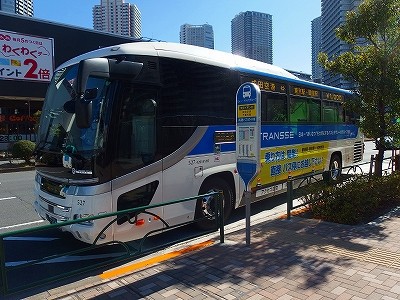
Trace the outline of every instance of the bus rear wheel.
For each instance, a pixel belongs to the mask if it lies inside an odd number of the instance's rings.
[[[342,162],[341,157],[337,154],[333,154],[330,161],[329,168],[330,180],[333,181],[337,181],[340,179],[342,166]]]
[[[234,193],[230,185],[222,178],[216,177],[205,181],[200,188],[199,195],[203,195],[209,193],[222,191],[223,199],[224,218],[224,222],[228,219],[232,211],[234,203]],[[195,220],[200,220],[195,223],[197,228],[204,230],[208,230],[216,227],[215,213],[217,201],[215,196],[207,196],[198,199],[196,205]]]

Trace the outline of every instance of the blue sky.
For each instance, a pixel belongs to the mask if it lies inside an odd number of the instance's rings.
[[[132,3],[138,6],[142,17],[142,36],[170,42],[179,42],[179,35],[180,25],[186,23],[197,25],[208,23],[213,26],[215,43],[215,49],[231,53],[231,21],[238,13],[246,11],[257,11],[272,14],[273,30],[273,64],[287,69],[311,73],[311,21],[320,15],[321,5],[321,0],[217,0],[131,0],[126,2]],[[36,18],[92,29],[92,9],[94,5],[100,4],[101,0],[34,0],[34,14]]]

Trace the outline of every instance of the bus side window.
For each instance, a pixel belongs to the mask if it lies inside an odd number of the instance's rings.
[[[326,123],[340,123],[344,122],[344,113],[343,104],[338,102],[334,102],[324,101],[323,106],[323,121]]]
[[[346,119],[345,113],[344,106],[342,103],[338,103],[339,119],[338,121],[341,123],[343,123],[347,120]]]
[[[286,95],[282,95],[270,93],[262,92],[262,122],[276,123],[281,122],[287,122],[287,100]]]
[[[336,121],[337,117],[336,116],[336,111],[332,108],[324,108],[324,122],[331,123],[337,122]]]
[[[160,181],[154,181],[152,182],[120,195],[117,201],[117,211],[125,210],[149,205],[156,191]],[[127,215],[121,215],[117,222],[118,226],[126,222],[138,213],[134,212]]]
[[[308,111],[307,100],[305,99],[295,98],[291,98],[290,101],[290,112],[289,110],[290,116],[290,122],[292,123],[296,123],[307,122],[308,118]]]
[[[123,93],[123,102],[120,114],[120,121],[117,139],[116,160],[118,167],[129,171],[133,171],[152,163],[155,159],[156,147],[156,93],[149,90],[136,89],[132,88],[127,88]],[[125,173],[121,170],[121,174]]]
[[[319,100],[304,98],[296,98],[292,97],[290,100],[290,123],[319,123],[321,120],[321,103]]]
[[[132,129],[134,140],[135,150],[136,154],[141,156],[143,163],[146,165],[153,162],[155,154],[155,112],[156,104],[155,100],[151,99],[144,99],[141,104],[137,115],[133,118]]]
[[[312,123],[320,123],[321,121],[321,104],[320,100],[312,100],[310,99],[308,103],[309,107],[309,117],[308,121]]]

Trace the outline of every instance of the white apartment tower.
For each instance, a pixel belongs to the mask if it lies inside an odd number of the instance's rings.
[[[127,3],[123,0],[101,0],[101,4],[93,6],[93,26],[95,30],[113,33],[136,38],[141,38],[141,14],[137,6],[133,4]]]
[[[321,0],[321,51],[327,53],[329,59],[331,59],[335,56],[339,55],[350,50],[350,46],[336,37],[335,30],[337,28],[345,22],[347,12],[356,9],[362,0]],[[342,75],[333,75],[325,70],[323,72],[322,79],[323,83],[332,86],[347,89],[352,89],[353,84],[345,80]]]
[[[198,46],[207,48],[214,49],[214,38],[213,27],[208,24],[200,25],[196,25],[184,24],[180,26],[180,44],[186,44]]]
[[[240,13],[233,18],[231,22],[231,47],[232,53],[271,64],[273,63],[272,34],[272,15],[270,15],[265,13],[250,11]]]
[[[0,0],[0,11],[23,15],[31,17],[33,17],[34,13],[33,8],[33,0]]]

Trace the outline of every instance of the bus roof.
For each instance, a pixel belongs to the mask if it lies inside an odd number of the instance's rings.
[[[71,59],[57,68],[58,69],[77,63],[82,60],[97,57],[104,57],[113,55],[142,55],[163,57],[180,59],[233,69],[250,74],[267,75],[277,79],[284,80],[294,83],[302,84],[316,88],[321,88],[344,93],[350,93],[349,91],[307,81],[299,78],[282,68],[269,64],[229,53],[207,48],[177,43],[159,42],[132,42],[98,49],[81,55]]]

